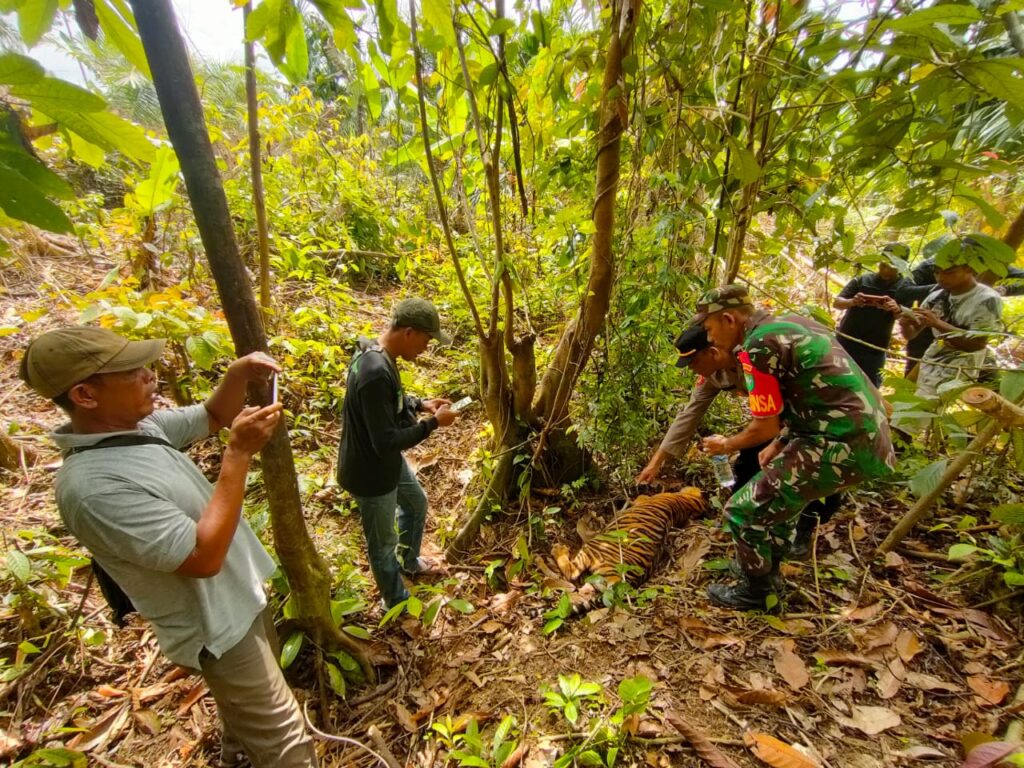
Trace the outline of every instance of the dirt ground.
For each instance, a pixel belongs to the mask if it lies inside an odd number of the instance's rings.
[[[384,657],[377,687],[351,687],[344,699],[320,686],[318,654],[307,647],[287,673],[316,728],[365,742],[403,766],[457,765],[443,734],[475,718],[488,743],[500,720],[513,714],[518,747],[504,765],[549,766],[566,750],[590,738],[606,760],[607,746],[597,734],[618,705],[617,685],[640,674],[655,684],[645,712],[608,728],[621,736],[617,765],[654,766],[720,765],[868,768],[926,762],[940,767],[961,765],[964,739],[973,733],[1001,736],[1021,711],[1022,628],[1018,602],[988,602],[942,554],[958,539],[950,527],[919,531],[899,552],[880,559],[872,552],[906,507],[902,488],[851,494],[839,516],[819,533],[815,562],[786,565],[785,611],[778,617],[731,613],[710,606],[703,589],[721,575],[707,567],[730,555],[714,515],[672,533],[665,562],[622,607],[598,607],[544,635],[545,614],[554,608],[563,585],[541,564],[556,540],[578,545],[577,523],[586,516],[608,517],[618,500],[599,494],[570,497],[546,489],[486,528],[476,558],[449,568],[426,592],[469,603],[467,614],[445,607],[431,626],[408,616],[382,626],[373,587],[366,588],[366,607],[345,620],[367,629]],[[134,616],[124,629],[115,627],[86,567],[80,567],[66,585],[31,582],[45,604],[30,608],[13,588],[0,606],[0,654],[5,672],[29,637],[39,646],[21,677],[0,679],[0,762],[22,759],[41,747],[77,749],[99,766],[216,766],[218,724],[201,679],[163,660],[145,623]],[[41,546],[76,547],[61,526],[52,499],[52,477],[59,458],[44,438],[60,416],[16,382],[16,363],[30,331],[0,337],[0,398],[3,426],[16,425],[15,437],[37,460],[2,476],[4,547],[41,559]],[[464,507],[483,424],[469,417],[410,453],[433,507],[427,547],[437,547],[437,521],[452,521]],[[328,452],[303,472],[312,479],[305,498],[309,531],[329,562],[351,564],[368,577],[357,522],[330,481],[333,468]],[[54,323],[75,318],[52,304],[53,291],[81,289],[81,265],[51,262],[42,267],[6,270],[0,313],[8,318],[47,304]],[[602,701],[585,702],[575,725],[545,705],[543,693],[572,673],[602,686]],[[358,747],[318,737],[323,766],[379,765]],[[710,491],[709,476],[695,463],[692,477],[669,478],[668,489],[693,482]],[[212,441],[196,448],[205,470],[215,471],[217,446]],[[337,441],[333,425],[315,437],[322,447]],[[98,260],[90,276],[101,279],[107,265]],[[46,530],[56,541],[25,534]],[[970,504],[948,515],[954,523]]]

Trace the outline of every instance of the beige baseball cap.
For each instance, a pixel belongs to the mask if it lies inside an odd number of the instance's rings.
[[[95,374],[127,371],[146,366],[160,358],[165,343],[164,339],[130,341],[105,328],[84,326],[64,328],[48,332],[33,341],[28,347],[20,364],[19,377],[44,398],[52,399],[68,391],[75,385]]]

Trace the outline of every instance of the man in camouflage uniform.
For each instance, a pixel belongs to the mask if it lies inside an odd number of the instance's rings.
[[[708,452],[726,454],[773,440],[759,455],[762,470],[734,493],[725,506],[725,527],[733,536],[742,577],[736,584],[712,584],[707,592],[714,603],[736,609],[771,609],[778,601],[774,595],[780,558],[787,554],[799,513],[811,501],[851,487],[867,479],[888,474],[894,459],[883,401],[878,391],[826,327],[796,314],[777,317],[753,309],[744,286],[729,285],[708,292],[699,301],[695,321],[702,322],[712,343],[721,349],[735,352],[744,371],[753,419],[743,431],[733,436],[705,438],[704,447]]]

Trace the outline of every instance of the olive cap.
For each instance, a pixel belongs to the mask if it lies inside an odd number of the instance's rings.
[[[447,345],[451,343],[451,338],[441,331],[438,311],[431,302],[421,298],[415,297],[404,299],[396,304],[393,311],[392,323],[393,327],[408,327],[428,333],[434,339],[443,344]]]
[[[75,385],[95,374],[127,371],[146,366],[160,358],[165,343],[164,339],[133,341],[124,338],[106,328],[81,326],[58,329],[45,333],[30,343],[21,361],[18,376],[44,398],[52,399],[68,391]]]
[[[697,312],[692,320],[693,324],[702,323],[708,315],[727,309],[746,306],[751,306],[752,302],[749,297],[747,287],[740,284],[728,284],[710,290],[704,293],[699,300],[696,307]]]

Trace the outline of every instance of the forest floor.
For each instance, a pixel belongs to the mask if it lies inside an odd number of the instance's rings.
[[[964,514],[983,514],[986,478],[976,478],[967,497],[939,512],[933,529],[920,528],[899,552],[878,559],[872,552],[906,507],[904,488],[850,494],[842,511],[818,536],[815,561],[785,565],[784,613],[777,617],[727,612],[710,605],[703,592],[730,549],[713,516],[672,533],[663,565],[619,607],[599,607],[544,635],[545,614],[557,606],[560,583],[535,558],[547,558],[555,540],[578,546],[577,523],[594,514],[605,519],[623,499],[545,490],[484,530],[477,558],[448,572],[420,594],[465,600],[467,613],[445,608],[430,625],[409,615],[381,626],[373,586],[364,587],[365,605],[345,621],[367,628],[383,657],[377,688],[351,688],[345,700],[318,687],[317,656],[307,647],[287,673],[317,727],[385,749],[404,766],[458,765],[446,733],[476,719],[488,748],[496,725],[514,715],[516,749],[505,765],[550,766],[563,752],[588,740],[602,765],[610,765],[609,747],[622,746],[614,764],[644,766],[730,765],[711,751],[742,766],[863,768],[917,763],[954,767],[963,761],[963,740],[1002,735],[1024,706],[1018,691],[1024,678],[1024,637],[1019,602],[990,602],[986,590],[943,554],[957,539],[956,525]],[[10,556],[0,617],[0,762],[22,759],[41,747],[79,749],[99,766],[216,766],[218,726],[214,707],[199,677],[164,660],[146,623],[135,617],[119,630],[84,566],[75,568],[66,585],[53,578],[53,569],[80,552],[62,527],[53,502],[53,472],[60,460],[44,437],[61,420],[57,412],[16,383],[16,363],[29,335],[22,331],[0,339],[0,397],[5,425],[17,424],[16,440],[36,453],[37,461],[3,477],[2,521],[6,547],[27,554],[33,570],[19,578]],[[439,432],[409,455],[432,502],[427,546],[437,552],[437,521],[452,521],[464,507],[473,454],[482,442],[482,424],[471,413],[457,427]],[[357,522],[332,483],[332,452],[326,449],[303,473],[320,481],[308,484],[305,502],[310,533],[330,564],[350,563],[369,577]],[[39,285],[97,285],[109,265],[94,264],[94,273],[83,281],[81,264],[53,261],[5,272],[0,317],[11,318],[48,305],[52,324],[75,321]],[[573,673],[602,687],[602,698],[582,698],[576,723],[545,705],[544,693]],[[640,715],[613,722],[619,681],[640,675],[655,683],[649,703]],[[321,739],[322,766],[377,765],[362,749]],[[709,476],[696,467],[666,481],[669,490],[691,483],[710,489]],[[196,448],[205,470],[215,470],[217,446],[211,441]],[[326,422],[318,441],[323,448],[336,444],[336,425]],[[670,721],[680,718],[692,727],[685,738]],[[20,677],[9,674],[16,662],[26,665]]]

